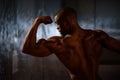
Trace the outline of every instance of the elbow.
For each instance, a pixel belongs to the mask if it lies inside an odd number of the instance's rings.
[[[28,51],[25,49],[23,47],[21,51],[24,53],[26,53]]]
[[[29,53],[27,48],[25,48],[24,45],[21,49],[22,52],[25,53]]]
[[[22,53],[29,55],[31,55],[32,54],[30,50],[28,49],[23,48],[21,51],[22,51]]]

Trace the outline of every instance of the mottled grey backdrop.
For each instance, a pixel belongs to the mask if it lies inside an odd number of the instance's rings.
[[[119,0],[0,0],[0,80],[70,80],[70,79],[66,70],[62,63],[58,60],[54,54],[50,56],[42,58],[35,57],[28,55],[26,55],[22,53],[20,48],[27,32],[32,24],[34,20],[37,16],[48,15],[52,17],[53,20],[55,13],[55,12],[63,6],[67,5],[68,6],[72,7],[77,10],[78,16],[78,20],[81,27],[87,29],[99,29],[103,30],[109,34],[111,36],[119,40],[120,40],[120,5]],[[105,49],[104,48],[104,52],[101,57],[100,74],[103,79],[104,80],[119,80],[116,78],[120,78],[120,54],[118,54],[112,51]],[[56,29],[54,23],[53,23],[49,25],[43,25],[45,24],[40,25],[37,35],[38,40],[41,37],[48,39],[47,38],[54,35],[59,35],[59,34]]]

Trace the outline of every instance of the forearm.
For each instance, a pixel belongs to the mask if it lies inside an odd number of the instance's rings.
[[[37,18],[34,22],[31,28],[27,34],[24,41],[22,48],[22,52],[35,56],[39,56],[37,57],[42,56],[46,56],[50,54],[51,54],[51,53],[47,47],[45,46],[46,42],[46,40],[41,40],[40,38],[39,42],[36,43],[36,35],[38,27],[40,23],[48,24],[52,23],[52,19],[48,16],[41,16]]]
[[[40,23],[41,22],[36,19],[33,24],[31,28],[27,34],[24,41],[22,48],[23,52],[26,48],[34,48],[36,45],[36,35],[38,27]]]

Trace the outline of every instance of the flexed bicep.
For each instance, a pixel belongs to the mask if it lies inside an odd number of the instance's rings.
[[[24,48],[27,49],[23,51],[24,53],[34,56],[39,57],[43,57],[48,56],[53,53],[46,47],[47,41],[44,39],[40,39],[36,44],[34,47]]]
[[[41,23],[48,24],[52,23],[52,19],[48,16],[41,16],[37,18],[36,18],[33,23],[30,29],[26,35],[26,36],[23,43],[22,48],[22,52],[30,55],[39,57],[44,56],[48,56],[50,53],[51,55],[51,53],[47,47],[45,46],[46,42],[46,40],[41,39],[36,43],[37,38],[36,37],[37,32],[38,28]]]

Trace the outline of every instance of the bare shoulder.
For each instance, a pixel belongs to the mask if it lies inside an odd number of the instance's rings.
[[[50,51],[56,54],[58,54],[64,51],[64,47],[63,38],[59,36],[54,36],[49,38],[48,37],[46,45]]]
[[[101,30],[93,30],[95,33],[95,35],[102,39],[105,39],[109,37],[109,36],[105,31]]]
[[[48,40],[55,39],[62,39],[62,37],[58,36],[53,36],[49,38],[48,39]]]
[[[95,32],[101,34],[107,34],[105,31],[101,30],[92,30]]]
[[[116,52],[120,53],[120,41],[115,38],[110,36],[105,32],[101,30],[96,30],[96,34],[97,32],[100,36],[101,42],[104,47],[112,50]]]
[[[47,41],[52,43],[56,43],[58,45],[68,45],[69,43],[69,45],[76,42],[75,40],[76,39],[72,37],[74,36],[68,35],[64,37],[56,36],[50,37]]]
[[[53,42],[56,41],[58,42],[59,41],[63,39],[62,37],[58,36],[53,36],[49,38],[46,40],[51,42],[52,40]]]
[[[59,36],[54,36],[47,39],[47,41],[57,41],[57,42],[61,41],[65,43],[66,42],[71,41],[72,37],[69,35],[65,37],[64,38]]]
[[[40,39],[37,43],[38,47],[39,46],[51,43],[59,42],[62,38],[58,36],[54,36],[47,39],[48,40],[44,39]]]

